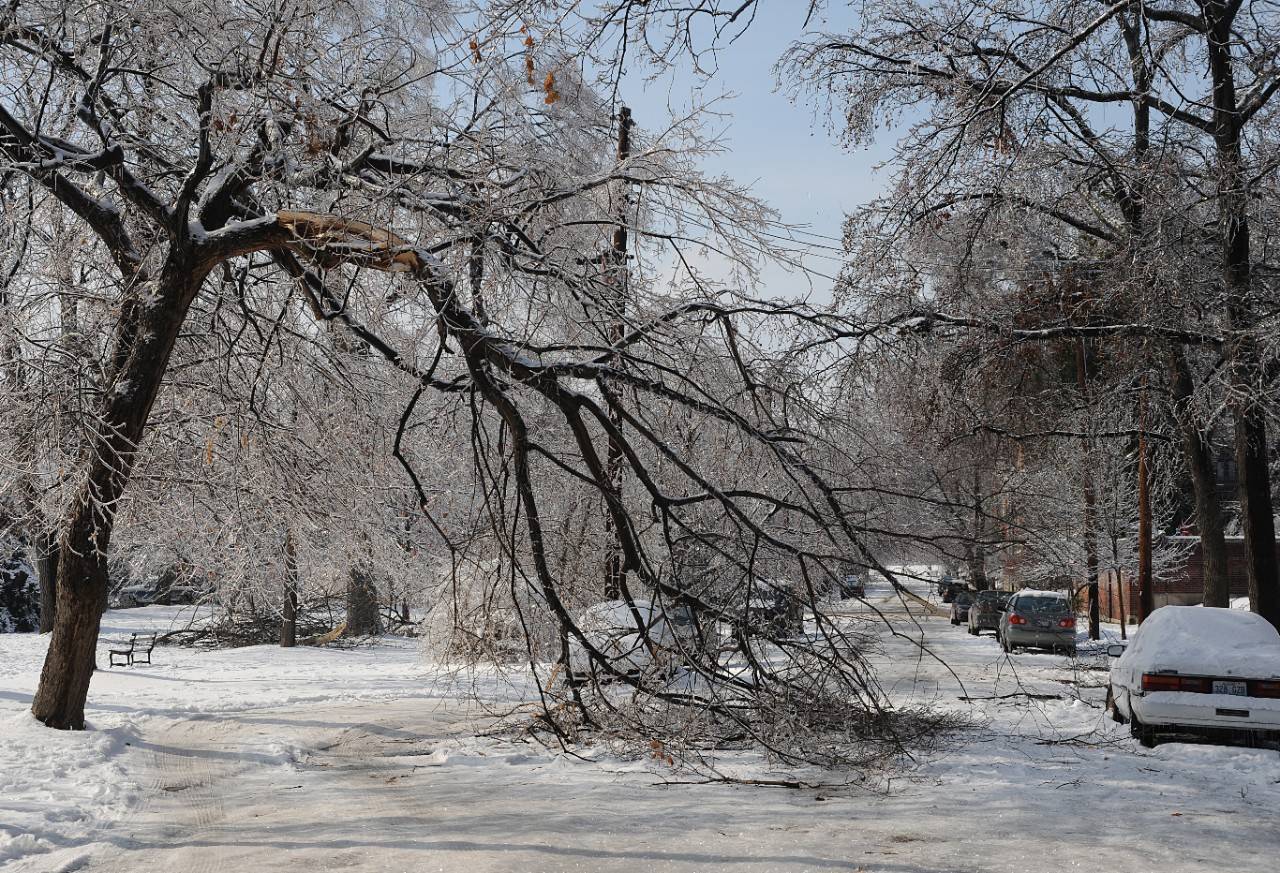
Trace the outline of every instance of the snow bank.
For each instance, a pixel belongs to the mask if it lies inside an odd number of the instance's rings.
[[[50,731],[24,710],[0,719],[0,792],[0,866],[26,855],[46,853],[63,847],[85,833],[125,814],[140,801],[141,789],[121,764],[121,755],[137,737],[132,723],[108,729],[78,732]]]
[[[1238,610],[1207,607],[1167,606],[1156,610],[1140,627],[1121,659],[1126,666],[1141,672],[1169,670],[1185,673],[1262,678],[1280,677],[1280,632],[1259,615]]]

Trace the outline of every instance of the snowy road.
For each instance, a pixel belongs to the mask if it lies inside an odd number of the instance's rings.
[[[55,851],[25,857],[12,869],[203,873],[222,870],[466,871],[865,871],[869,873],[960,871],[1271,871],[1280,852],[1280,831],[1272,823],[1280,801],[1280,755],[1274,752],[1168,744],[1148,753],[1102,716],[1103,662],[1034,654],[1003,656],[991,637],[975,638],[922,611],[909,618],[881,588],[871,594],[905,636],[885,639],[876,657],[881,679],[897,699],[934,700],[976,719],[951,749],[895,782],[889,794],[659,784],[665,776],[635,764],[585,762],[474,735],[474,722],[454,697],[417,693],[409,670],[382,680],[381,699],[315,701],[271,708],[167,714],[156,704],[155,713],[122,736],[117,765],[141,786],[140,800],[119,818],[69,838]],[[302,670],[288,685],[296,701],[307,701],[310,687]],[[955,673],[918,653],[921,638]]]

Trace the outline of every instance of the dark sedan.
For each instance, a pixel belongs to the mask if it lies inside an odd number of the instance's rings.
[[[971,609],[974,599],[973,595],[967,590],[960,590],[954,594],[951,606],[950,620],[952,625],[958,625],[964,622],[968,622]]]
[[[998,632],[1001,614],[1011,596],[1010,592],[988,590],[977,593],[968,613],[968,632],[972,635],[979,635],[982,630],[989,630]]]

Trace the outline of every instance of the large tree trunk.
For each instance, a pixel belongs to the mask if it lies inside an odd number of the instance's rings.
[[[167,368],[172,349],[193,298],[208,271],[208,265],[195,262],[184,251],[171,252],[154,286],[136,289],[139,295],[155,291],[155,303],[142,307],[136,297],[126,301],[112,347],[113,370],[99,405],[97,425],[85,455],[78,489],[62,522],[59,549],[57,608],[48,651],[32,707],[33,716],[53,728],[82,729],[89,682],[92,676],[100,616],[105,606],[108,586],[107,556],[118,504],[132,473],[136,451]]]
[[[1248,176],[1242,148],[1242,126],[1247,118],[1240,110],[1232,53],[1232,25],[1241,5],[1221,0],[1201,0],[1201,10],[1207,29],[1207,58],[1213,89],[1213,132],[1219,165],[1217,186],[1223,274],[1229,335],[1227,349],[1231,378],[1231,400],[1235,429],[1235,446],[1239,477],[1239,494],[1246,551],[1251,608],[1280,628],[1280,570],[1277,566],[1275,529],[1268,463],[1264,373],[1256,343],[1250,332],[1253,325]]]
[[[1212,448],[1207,436],[1197,425],[1187,406],[1192,397],[1194,386],[1191,372],[1182,349],[1176,347],[1169,350],[1171,374],[1172,399],[1175,405],[1175,416],[1181,435],[1187,468],[1191,477],[1196,508],[1196,517],[1202,553],[1204,605],[1214,607],[1228,607],[1230,598],[1225,537],[1225,526],[1218,495]]]
[[[1276,536],[1270,487],[1265,415],[1259,405],[1255,404],[1237,414],[1235,434],[1236,457],[1239,468],[1239,491],[1248,573],[1250,608],[1280,629],[1280,589],[1276,550]]]
[[[36,717],[50,727],[61,729],[82,729],[84,725],[84,707],[90,681],[94,670],[100,617],[104,607],[107,584],[107,567],[105,558],[95,553],[87,540],[80,540],[80,546],[89,546],[83,555],[65,550],[59,564],[58,607],[47,654],[32,710]],[[66,546],[86,532],[86,526],[77,523]]]

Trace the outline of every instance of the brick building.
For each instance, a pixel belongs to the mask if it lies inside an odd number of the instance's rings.
[[[1203,564],[1200,540],[1195,536],[1175,536],[1166,538],[1170,542],[1183,545],[1188,549],[1185,560],[1159,574],[1153,583],[1153,597],[1156,608],[1166,605],[1195,605],[1203,601]],[[1134,617],[1138,601],[1137,575],[1127,570],[1107,570],[1099,574],[1101,614],[1105,620],[1119,621],[1122,613],[1130,623],[1137,621]],[[1226,537],[1228,575],[1231,597],[1243,597],[1249,594],[1243,537]]]

